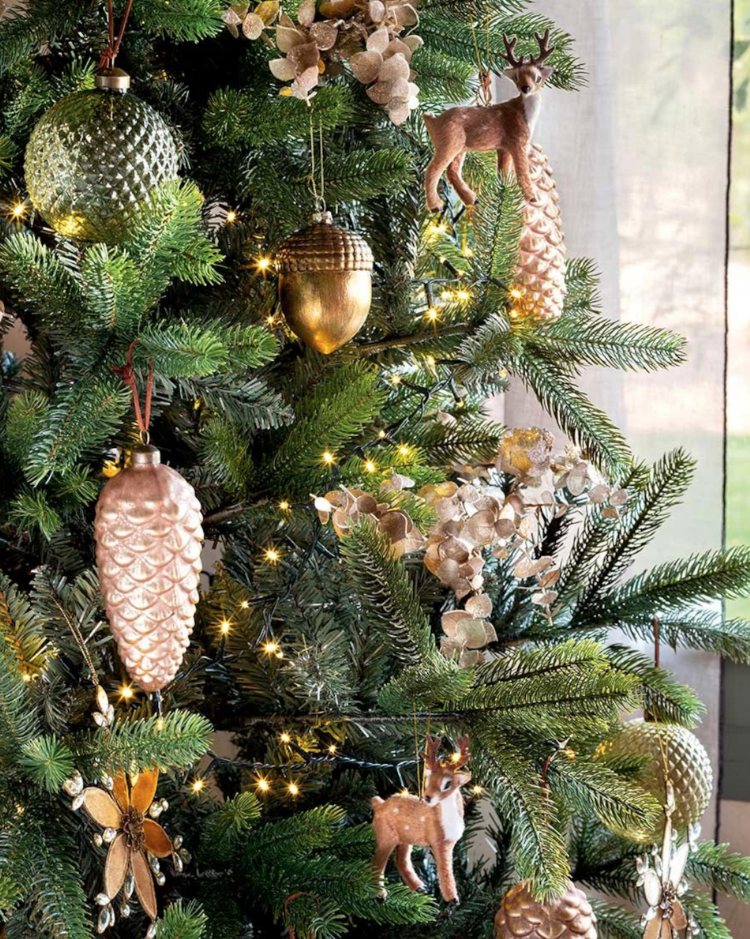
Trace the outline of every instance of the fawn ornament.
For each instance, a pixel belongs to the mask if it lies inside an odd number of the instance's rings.
[[[384,885],[384,873],[388,861],[395,848],[397,868],[403,880],[412,891],[424,892],[426,888],[414,870],[411,860],[412,845],[430,846],[436,862],[441,893],[447,903],[458,906],[459,902],[453,870],[453,848],[464,833],[464,805],[460,789],[471,780],[471,774],[463,769],[470,756],[468,735],[457,740],[458,750],[452,759],[446,762],[437,757],[441,738],[426,735],[424,794],[422,798],[411,795],[394,794],[386,800],[376,797],[372,799],[373,825],[377,847],[372,865],[380,884]],[[384,886],[380,899],[385,899],[387,894]]]
[[[559,899],[544,903],[534,899],[527,882],[518,882],[504,896],[494,922],[496,939],[597,939],[597,920],[586,895],[569,880],[565,892]]]
[[[159,450],[147,444],[134,449],[131,466],[107,481],[98,499],[95,522],[96,556],[105,608],[120,656],[130,677],[146,692],[162,690],[173,678],[180,666],[192,632],[201,566],[202,518],[199,504],[192,486],[174,469],[161,464]]]
[[[541,105],[540,91],[553,69],[542,64],[555,50],[549,44],[549,28],[543,37],[535,33],[539,46],[539,55],[524,63],[524,56],[516,58],[514,52],[517,39],[503,36],[507,52],[502,57],[510,64],[503,73],[514,82],[519,91],[519,96],[496,105],[484,106],[462,106],[449,109],[438,116],[425,115],[424,120],[436,152],[426,171],[425,184],[428,208],[438,212],[443,206],[438,190],[438,184],[443,172],[465,206],[476,203],[476,194],[463,179],[461,172],[466,151],[497,151],[498,168],[507,174],[513,168],[527,202],[535,201],[535,190],[531,180],[528,154]]]

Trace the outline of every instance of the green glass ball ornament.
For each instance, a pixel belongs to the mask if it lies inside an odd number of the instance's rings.
[[[697,824],[703,816],[711,797],[713,784],[713,771],[709,755],[697,737],[689,730],[678,725],[638,719],[627,722],[619,733],[601,746],[600,753],[607,758],[624,759],[647,758],[643,769],[636,779],[639,785],[653,796],[660,805],[664,804],[666,789],[665,760],[668,778],[674,788],[675,810],[672,816],[673,828],[681,838],[688,835],[690,826]],[[633,842],[644,844],[660,843],[664,819],[660,819],[653,829],[635,828],[622,829],[611,826],[616,833]]]
[[[75,240],[117,243],[125,237],[140,207],[147,202],[153,188],[177,177],[178,163],[176,142],[168,126],[159,113],[128,91],[129,77],[120,69],[110,69],[96,75],[96,88],[76,92],[61,99],[43,115],[32,132],[25,154],[25,174],[30,199],[45,221],[61,235]]]

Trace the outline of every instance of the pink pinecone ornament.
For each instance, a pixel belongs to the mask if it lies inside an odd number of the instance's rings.
[[[535,900],[531,893],[527,882],[518,882],[503,897],[500,908],[495,918],[495,939],[597,939],[596,917],[585,894],[569,880],[562,898],[545,903]]]
[[[120,656],[130,676],[144,691],[151,692],[164,688],[174,677],[180,666],[192,632],[201,566],[202,516],[194,490],[178,472],[160,463],[160,452],[154,446],[141,446],[134,451],[132,465],[108,481],[99,497],[95,522],[96,554],[101,587],[107,614]]]
[[[521,318],[556,320],[562,313],[565,294],[565,248],[558,194],[547,157],[540,146],[532,144],[529,149],[529,172],[536,199],[535,203],[524,201],[524,224],[519,246],[519,261],[515,274],[514,307]]]

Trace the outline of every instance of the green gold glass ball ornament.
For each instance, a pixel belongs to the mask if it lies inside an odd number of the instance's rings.
[[[330,354],[354,336],[365,322],[370,309],[372,292],[371,277],[374,256],[368,244],[360,235],[334,225],[330,212],[315,213],[311,225],[292,234],[280,247],[275,262],[279,277],[279,292],[282,311],[291,330],[309,346],[324,354]]]
[[[616,736],[601,745],[600,753],[607,758],[624,759],[646,758],[645,766],[636,779],[639,785],[653,796],[660,805],[664,803],[666,787],[665,770],[674,790],[675,810],[672,816],[673,828],[681,838],[688,835],[690,827],[700,821],[711,798],[713,783],[713,769],[706,749],[691,731],[678,725],[637,719],[627,722]],[[644,844],[658,844],[662,838],[663,818],[652,828],[617,828],[610,826],[616,833],[633,842]]]
[[[140,207],[147,202],[152,188],[177,177],[178,163],[176,142],[167,124],[158,112],[128,91],[130,80],[124,71],[112,68],[96,75],[96,88],[76,92],[63,98],[45,113],[33,130],[25,153],[25,175],[30,199],[45,221],[59,234],[75,240],[117,243],[125,237]]]

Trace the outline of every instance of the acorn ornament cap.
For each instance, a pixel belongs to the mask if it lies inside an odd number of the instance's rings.
[[[146,692],[163,689],[174,677],[180,666],[192,632],[201,566],[202,518],[199,503],[190,484],[175,470],[161,463],[159,451],[154,446],[139,446],[133,453],[132,465],[106,482],[98,501],[95,520],[96,556],[105,608],[120,656],[130,677]]]
[[[291,330],[309,346],[324,354],[330,354],[354,336],[365,322],[371,306],[373,257],[370,247],[360,235],[334,225],[330,212],[315,213],[311,225],[294,233],[283,243],[276,256],[276,267],[279,274],[279,292],[282,311]]]
[[[665,786],[670,782],[674,795],[674,809],[671,815],[672,827],[678,837],[689,835],[691,826],[698,824],[710,801],[713,785],[713,770],[708,753],[696,736],[689,730],[678,725],[638,719],[626,723],[619,733],[601,746],[601,754],[608,759],[646,758],[646,764],[636,781],[659,802],[663,801]],[[660,842],[662,824],[658,823],[651,828],[611,828],[618,834],[636,843],[648,844]]]
[[[515,884],[504,896],[494,922],[496,939],[597,939],[597,919],[585,894],[571,882],[567,882],[566,889],[561,898],[546,902],[536,901],[527,882],[523,881]]]
[[[168,125],[155,109],[128,92],[130,79],[121,69],[109,68],[96,75],[96,88],[75,92],[61,99],[46,112],[35,126],[28,143],[25,156],[25,176],[31,202],[47,223],[61,235],[75,240],[117,243],[125,238],[141,206],[148,203],[153,188],[177,177],[178,163],[177,146]]]

